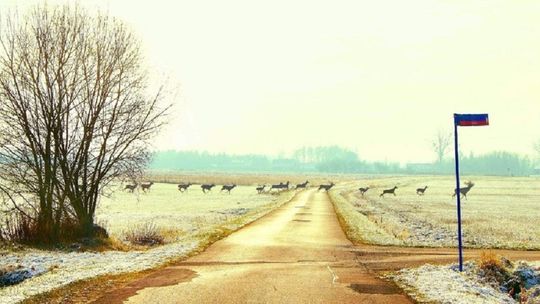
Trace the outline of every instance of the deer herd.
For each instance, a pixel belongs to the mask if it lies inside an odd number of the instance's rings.
[[[285,182],[281,182],[278,184],[263,185],[259,185],[255,188],[258,194],[267,193],[272,193],[279,192],[284,190],[299,189],[306,189],[310,181],[306,180],[305,182],[297,184],[296,186],[290,185],[289,181]],[[147,192],[151,187],[155,183],[151,182],[141,183],[140,185],[136,182],[132,182],[134,183],[125,185],[124,189],[131,193],[133,193],[136,188],[140,186],[141,190]],[[190,182],[188,183],[182,183],[177,185],[178,190],[182,193],[186,192],[194,184]],[[237,187],[237,184],[226,184],[221,187],[220,192],[226,191],[229,195],[233,189]],[[206,184],[202,183],[200,186],[203,193],[209,193],[216,184]],[[323,184],[319,185],[318,191],[322,190],[327,191],[331,189],[335,184],[332,182],[328,184]],[[265,191],[266,187],[269,189]]]
[[[284,183],[265,185],[258,185],[255,189],[258,194],[279,192],[284,190],[299,189],[307,189],[309,182],[307,179],[305,182],[294,185],[291,186],[289,181]],[[145,192],[149,191],[151,187],[154,183],[152,182],[141,183],[140,185],[136,182],[125,185],[124,190],[133,193],[138,186]],[[459,188],[460,196],[467,199],[467,194],[475,184],[471,180],[464,183],[467,186]],[[384,197],[385,194],[392,194],[396,197],[396,191],[399,187],[395,186],[393,188],[385,189],[380,193],[379,197]],[[203,193],[208,193],[217,185],[213,183],[211,184],[201,184],[200,186]],[[226,184],[221,187],[220,192],[226,191],[229,195],[233,189],[238,186],[235,184]],[[320,184],[317,191],[329,191],[335,184],[331,182],[327,184]],[[186,192],[190,186],[195,185],[192,183],[183,183],[177,185],[179,191],[182,193]],[[416,188],[416,195],[423,196],[428,188],[427,185],[422,188]],[[362,196],[371,188],[369,187],[360,187],[358,190]],[[452,197],[456,197],[457,189],[454,189]],[[267,191],[264,190],[268,187]]]
[[[461,197],[466,198],[467,198],[467,194],[475,184],[471,181],[466,181],[468,182],[465,182],[466,187],[460,187],[459,191],[461,195]],[[392,194],[396,196],[395,190],[399,188],[395,185],[394,187],[389,189],[385,189],[380,193],[379,197],[384,197],[385,194]],[[416,190],[416,194],[420,196],[423,196],[428,188],[428,186],[427,185],[422,188],[417,188]],[[370,188],[371,187],[361,187],[357,189],[361,193],[362,197]],[[454,191],[451,197],[455,197],[458,189],[454,189]]]
[[[133,193],[136,188],[137,188],[138,184],[139,183],[135,182],[132,184],[126,184],[124,190],[128,190],[129,192]],[[153,182],[149,182],[147,183],[142,183],[140,184],[141,190],[143,190],[145,192],[149,190],[154,183]]]

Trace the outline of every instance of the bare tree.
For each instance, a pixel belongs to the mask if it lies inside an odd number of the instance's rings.
[[[99,197],[105,187],[114,180],[136,176],[143,170],[149,159],[149,143],[164,123],[164,117],[170,107],[163,104],[164,91],[162,87],[150,95],[139,42],[121,21],[102,15],[92,15],[79,6],[37,6],[24,17],[7,16],[0,37],[0,111],[0,190],[18,212],[34,220],[39,229],[41,241],[50,238],[54,241],[60,236],[63,222],[75,222],[79,236],[90,236],[93,232],[94,215]]]
[[[444,159],[445,155],[448,153],[450,148],[451,148],[452,140],[453,138],[451,133],[440,129],[437,132],[435,137],[431,143],[432,145],[433,150],[436,154],[437,158],[437,164],[441,164]]]

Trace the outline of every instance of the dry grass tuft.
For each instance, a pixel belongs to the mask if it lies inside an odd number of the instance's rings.
[[[126,252],[131,250],[136,249],[131,246],[125,242],[114,237],[109,237],[107,238],[102,238],[96,239],[90,244],[83,244],[81,251],[85,251],[102,252],[113,250],[114,251],[121,251]]]
[[[174,228],[162,228],[159,230],[159,234],[164,237],[164,242],[166,243],[170,243],[175,242],[180,240],[188,235],[186,231],[180,229]]]
[[[494,252],[489,250],[487,251],[483,251],[480,253],[479,264],[481,275],[486,281],[491,283],[493,287],[494,286],[498,286],[502,284],[508,280],[511,276],[511,274],[507,268],[506,268],[502,258],[494,253]]]
[[[489,250],[485,251],[482,251],[480,254],[479,263],[479,267],[484,270],[492,270],[503,269],[504,267],[502,262],[501,257],[497,256],[493,251]]]
[[[162,234],[160,230],[155,223],[151,222],[144,223],[134,226],[130,229],[126,230],[123,234],[125,239],[132,244],[137,245],[148,246],[159,245],[164,244],[165,238]]]

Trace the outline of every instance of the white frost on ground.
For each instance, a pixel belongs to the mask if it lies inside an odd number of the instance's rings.
[[[473,263],[466,264],[463,274],[457,271],[457,265],[436,266],[427,264],[418,268],[410,269],[403,269],[395,273],[387,276],[393,280],[411,296],[420,303],[446,303],[450,304],[467,303],[517,303],[505,293],[495,288],[494,288],[482,280],[478,275],[477,266]],[[539,276],[538,265],[533,264],[533,266],[527,266]],[[530,296],[528,303],[537,303],[538,298],[534,298]],[[539,287],[534,287],[530,289],[531,294]]]
[[[0,288],[0,303],[15,303],[21,301],[30,296],[49,291],[55,288],[80,280],[106,274],[115,274],[139,271],[155,267],[171,259],[184,256],[198,246],[198,242],[194,241],[190,243],[180,243],[169,244],[145,251],[120,252],[114,251],[100,253],[80,252],[71,252],[71,253],[30,250],[20,254],[11,254],[0,257],[0,265],[25,265],[25,267],[37,267],[48,270],[43,274],[24,281],[17,285]]]
[[[394,281],[414,298],[420,302],[453,303],[457,304],[462,303],[516,303],[513,299],[489,286],[476,281],[454,270],[448,266],[425,265],[418,268],[401,270],[391,277]]]

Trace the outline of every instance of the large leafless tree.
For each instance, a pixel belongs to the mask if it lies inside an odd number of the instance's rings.
[[[163,90],[159,88],[150,93],[139,41],[121,21],[105,15],[94,15],[77,6],[37,6],[23,17],[7,16],[2,24],[0,42],[0,189],[15,210],[36,222],[41,238],[55,240],[61,235],[62,223],[75,222],[79,235],[87,236],[93,233],[94,215],[100,194],[114,179],[130,177],[140,173],[149,159],[148,145],[162,125],[169,107],[163,103]]]

